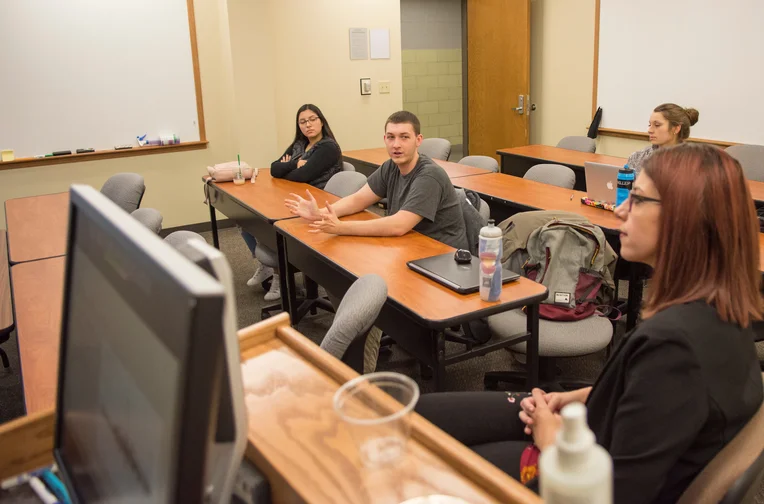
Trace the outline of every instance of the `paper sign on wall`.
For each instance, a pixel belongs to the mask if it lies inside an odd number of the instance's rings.
[[[349,28],[350,60],[364,60],[368,59],[368,39],[367,35],[368,31],[366,28]]]
[[[370,32],[370,43],[371,59],[390,59],[390,34],[388,29],[372,29]]]

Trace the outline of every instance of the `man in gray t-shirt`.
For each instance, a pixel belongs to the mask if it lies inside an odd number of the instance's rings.
[[[386,197],[388,201],[388,214],[393,215],[402,210],[409,211],[423,218],[414,226],[414,230],[456,248],[468,249],[465,226],[460,202],[448,176],[443,169],[423,154],[419,154],[418,159],[412,171],[404,176],[392,159],[387,161],[369,177],[367,182],[372,191],[381,198]]]
[[[458,198],[447,174],[427,156],[420,155],[417,150],[422,140],[419,121],[413,113],[401,111],[391,115],[385,125],[385,145],[391,158],[380,167],[357,192],[321,209],[308,190],[307,199],[295,194],[284,202],[292,213],[311,221],[311,226],[315,231],[341,235],[372,236],[401,236],[412,229],[456,248],[468,249],[465,224]],[[339,217],[360,212],[384,198],[388,197],[389,215],[383,218],[361,221],[340,221]]]

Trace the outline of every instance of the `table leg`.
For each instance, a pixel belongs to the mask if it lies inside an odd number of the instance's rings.
[[[529,391],[538,386],[539,380],[539,304],[535,303],[527,306],[527,330],[529,337],[526,343],[526,366],[528,375],[527,382]]]
[[[296,325],[296,302],[295,267],[289,264],[287,257],[287,252],[286,241],[282,235],[277,233],[276,238],[279,267],[280,274],[279,277],[281,292],[281,297],[282,309],[289,314],[292,325]]]
[[[219,249],[219,243],[218,230],[216,216],[216,211],[214,207],[211,203],[208,203],[208,206],[210,214],[210,222],[214,247]]]
[[[306,300],[314,300],[318,299],[318,284],[306,275],[304,275],[304,278],[306,290]],[[310,311],[311,315],[317,315],[317,307],[315,303],[311,304]]]
[[[435,388],[436,392],[440,392],[444,391],[445,367],[445,336],[443,331],[432,331],[434,357],[432,366],[434,378]]]

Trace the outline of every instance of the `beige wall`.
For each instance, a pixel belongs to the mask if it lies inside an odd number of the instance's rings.
[[[195,0],[198,46],[208,148],[204,150],[0,171],[0,201],[19,197],[66,191],[71,183],[84,183],[99,188],[108,177],[118,172],[133,171],[145,176],[147,189],[142,205],[158,209],[164,217],[164,228],[208,221],[200,178],[207,165],[234,159],[239,151],[250,164],[264,166],[277,157],[294,136],[294,114],[299,105],[309,101],[319,105],[326,114],[344,150],[382,145],[383,125],[387,115],[402,108],[402,94],[399,2],[395,0],[318,0],[309,3],[299,1]],[[349,61],[348,32],[349,27],[387,28],[391,30],[391,60]],[[372,77],[374,90],[371,96],[359,96],[360,77]],[[390,95],[378,94],[378,80],[391,80]],[[4,210],[0,206],[0,227],[4,227]]]
[[[342,149],[348,150],[382,146],[384,122],[390,114],[402,108],[401,48],[400,43],[400,5],[398,0],[315,0],[308,2],[301,0],[267,0],[267,4],[269,21],[273,28],[269,48],[272,52],[273,65],[271,69],[275,84],[275,111],[278,153],[284,150],[295,136],[295,112],[303,103],[312,103],[320,107],[329,122]],[[390,30],[390,60],[350,60],[348,39],[350,27],[381,28]],[[372,96],[360,96],[360,78],[372,78]],[[379,94],[379,81],[391,81],[391,94]],[[256,71],[262,76],[267,75],[267,69],[261,67]]]
[[[563,136],[576,135],[585,135],[591,121],[594,50],[594,0],[534,0],[531,5],[531,102],[537,104],[537,110],[531,113],[531,144],[555,145]],[[599,136],[598,140],[597,153],[626,157],[632,152],[645,146],[646,142]]]

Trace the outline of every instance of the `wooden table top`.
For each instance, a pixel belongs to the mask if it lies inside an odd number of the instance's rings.
[[[569,165],[575,166],[583,168],[585,162],[595,162],[619,166],[623,166],[627,160],[626,158],[617,157],[600,154],[583,152],[544,145],[529,145],[518,147],[501,149],[497,150],[497,154],[504,156],[516,156],[536,159],[541,162],[545,162]]]
[[[581,197],[586,196],[586,192],[576,191],[504,174],[489,174],[484,176],[462,178],[455,182],[456,186],[473,190],[479,193],[540,210],[555,210],[573,212],[589,219],[592,223],[605,229],[614,230],[620,228],[621,222],[613,212],[588,206],[581,203]]]
[[[764,182],[755,181],[751,180],[748,180],[748,185],[753,199],[756,201],[764,202]]]
[[[0,230],[0,334],[7,333],[13,327],[14,323],[12,308],[8,258],[7,251],[6,230]]]
[[[48,259],[18,264],[11,267],[11,275],[16,317],[16,328],[24,392],[27,414],[55,408],[60,334],[65,262],[65,257],[56,257]]]
[[[364,149],[349,151],[343,151],[343,156],[352,160],[357,160],[372,165],[379,166],[391,158],[388,154],[386,148],[376,148],[372,149]],[[450,179],[460,178],[466,176],[483,175],[491,172],[483,169],[448,161],[438,160],[432,160],[437,164],[443,168],[449,176]]]
[[[293,193],[306,197],[305,191],[309,189],[321,207],[326,200],[333,203],[341,199],[329,193],[306,184],[272,177],[269,168],[260,168],[254,184],[247,180],[243,185],[237,185],[232,182],[212,182],[216,187],[244,205],[254,210],[270,221],[274,221],[296,217],[286,208],[284,201]],[[206,180],[210,177],[206,176],[201,179]]]
[[[69,192],[5,200],[5,207],[9,249],[9,259],[12,264],[65,255],[66,251],[68,220]]]
[[[270,482],[274,502],[343,503],[397,504],[408,499],[433,494],[443,494],[459,497],[471,503],[541,503],[539,497],[414,412],[406,419],[411,432],[405,454],[392,466],[374,470],[365,469],[361,464],[358,447],[352,436],[351,427],[336,414],[333,407],[333,396],[342,384],[358,375],[348,367],[322,350],[290,326],[288,315],[282,314],[239,331],[245,400],[249,420],[247,458],[263,469]],[[374,405],[383,410],[393,399],[381,393]]]
[[[409,261],[446,253],[453,254],[455,249],[438,241],[416,232],[410,232],[401,237],[373,237],[337,236],[324,233],[310,233],[308,222],[302,219],[278,221],[275,226],[357,277],[374,273],[384,278],[388,286],[388,297],[397,302],[434,326],[440,326],[444,321],[467,316],[472,313],[527,299],[546,298],[546,287],[525,278],[504,284],[499,302],[491,303],[482,301],[477,293],[461,295],[413,271],[405,264]],[[341,218],[344,220],[366,220],[380,218],[368,211]]]

